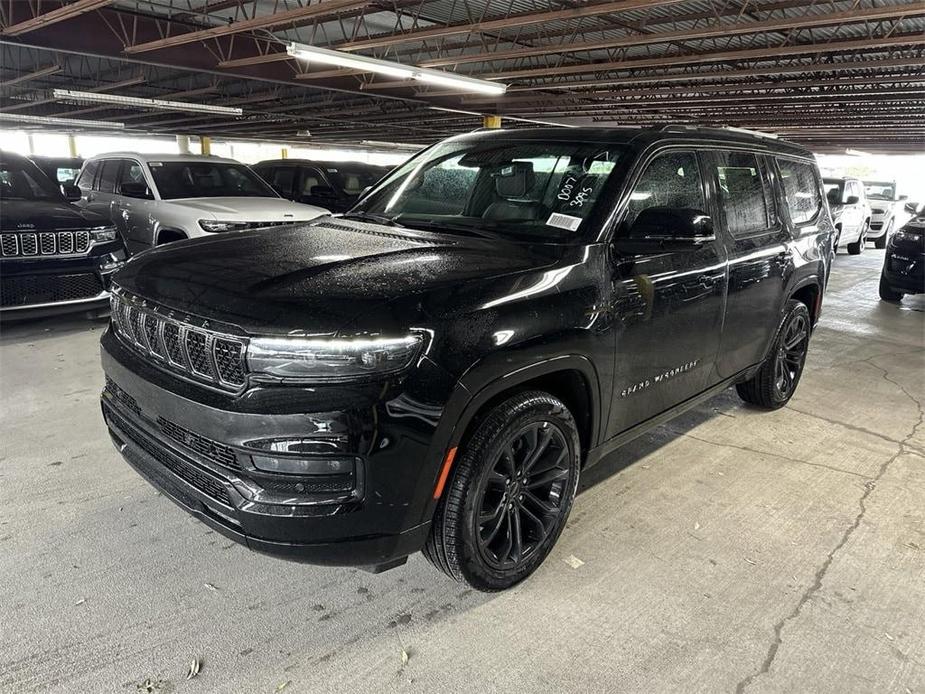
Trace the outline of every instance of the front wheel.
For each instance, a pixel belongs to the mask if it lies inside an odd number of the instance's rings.
[[[892,219],[886,227],[883,234],[874,241],[875,248],[880,249],[884,249],[886,246],[889,234],[891,233],[893,224]]]
[[[746,402],[767,409],[777,409],[784,406],[793,395],[801,377],[807,353],[811,329],[810,316],[807,306],[800,301],[790,300],[770,353],[757,372],[752,378],[736,386],[738,394]]]
[[[881,274],[879,285],[879,295],[881,300],[889,302],[900,302],[903,296],[903,293],[894,291],[889,285],[884,275]]]
[[[461,447],[456,469],[437,508],[424,554],[431,563],[449,576],[482,591],[491,592],[509,588],[534,572],[552,549],[564,526],[576,493],[580,464],[580,443],[576,423],[566,406],[552,395],[539,391],[526,391],[512,396],[491,409]]]

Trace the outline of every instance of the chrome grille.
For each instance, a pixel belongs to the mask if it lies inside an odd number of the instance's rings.
[[[116,333],[124,343],[171,371],[178,372],[190,378],[227,390],[236,391],[243,387],[246,381],[245,358],[245,341],[236,337],[195,326],[185,321],[166,314],[164,310],[127,298],[121,293],[112,295],[112,317]]]
[[[34,233],[30,232],[4,233],[0,234],[0,256],[5,257],[25,257],[41,255],[70,255],[86,253],[90,246],[90,231],[60,231]]]

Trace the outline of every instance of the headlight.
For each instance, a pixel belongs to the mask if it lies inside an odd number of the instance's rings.
[[[115,227],[102,227],[95,229],[91,229],[90,234],[91,242],[96,243],[111,241],[116,240],[117,234]]]
[[[403,337],[393,338],[346,339],[338,340],[299,338],[251,338],[247,351],[248,369],[253,373],[284,379],[294,379],[304,381],[341,381],[366,376],[394,373],[408,367],[419,353],[424,339],[419,335],[408,335]]]
[[[247,229],[250,225],[246,222],[238,222],[202,219],[198,223],[204,231],[212,233],[235,231]]]

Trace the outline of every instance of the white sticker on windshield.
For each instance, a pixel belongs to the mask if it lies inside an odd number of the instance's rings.
[[[551,213],[546,223],[547,225],[572,231],[577,230],[583,220],[579,217],[558,213]]]

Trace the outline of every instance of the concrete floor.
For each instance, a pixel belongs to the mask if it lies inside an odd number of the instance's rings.
[[[434,572],[419,555],[400,569],[376,577],[352,570],[307,567],[255,555],[211,532],[161,497],[118,458],[104,430],[96,400],[102,379],[96,350],[102,323],[49,321],[4,327],[0,348],[3,435],[0,470],[0,692],[165,692],[699,692],[925,692],[925,430],[921,400],[925,393],[925,297],[906,298],[900,307],[876,298],[882,253],[870,249],[862,257],[839,256],[801,386],[790,407],[770,414],[744,408],[732,390],[632,444],[586,475],[568,527],[538,575],[509,593],[488,596],[472,592]],[[197,678],[185,679],[192,658],[203,662]]]

